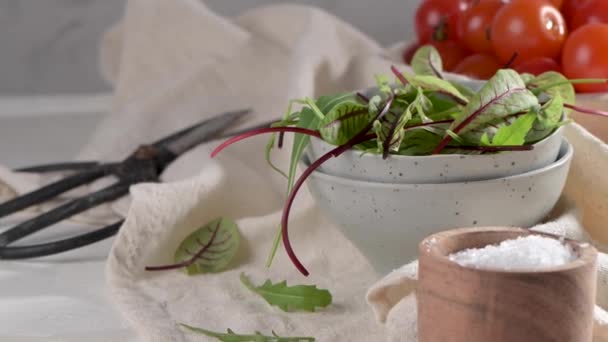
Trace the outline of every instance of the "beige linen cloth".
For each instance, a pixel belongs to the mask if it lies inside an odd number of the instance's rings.
[[[300,276],[280,248],[272,268],[263,267],[278,224],[284,196],[285,180],[271,171],[264,161],[265,137],[258,137],[231,147],[214,160],[208,156],[215,143],[200,146],[174,162],[163,175],[163,184],[143,184],[132,187],[131,197],[108,206],[103,214],[127,217],[111,251],[106,268],[109,291],[117,307],[144,341],[212,341],[210,338],[185,332],[176,325],[177,321],[218,331],[229,328],[242,333],[277,331],[280,335],[315,336],[318,341],[416,341],[415,301],[413,295],[416,271],[415,263],[393,273],[370,290],[367,304],[365,293],[379,278],[356,248],[320,214],[306,188],[300,193],[291,216],[291,234],[296,251],[313,274],[308,278]],[[278,5],[254,10],[231,20],[217,16],[196,0],[129,0],[124,19],[107,33],[102,44],[101,66],[106,78],[115,85],[114,111],[83,150],[81,157],[108,159],[122,158],[139,143],[150,141],[206,117],[231,109],[254,108],[255,114],[244,126],[281,116],[289,99],[368,87],[376,73],[388,73],[392,54],[347,24],[317,9],[291,5]],[[594,238],[596,242],[608,244],[608,178],[608,148],[578,125],[570,125],[566,134],[576,148],[567,190],[553,221],[539,228],[582,239]],[[180,271],[144,272],[144,266],[168,263],[180,241],[197,227],[219,216],[235,218],[245,241],[234,267],[222,273],[189,277]],[[335,304],[316,313],[283,313],[242,287],[237,276],[243,271],[250,275],[254,282],[287,280],[290,284],[313,283],[332,292]],[[0,169],[0,195],[11,196],[46,181],[35,176],[29,178]],[[597,304],[608,308],[607,257],[602,255]],[[597,307],[596,341],[608,341],[607,316]],[[288,151],[281,151],[273,155],[279,165],[288,165]]]

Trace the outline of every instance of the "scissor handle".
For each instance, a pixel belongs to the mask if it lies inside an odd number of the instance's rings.
[[[88,233],[65,239],[44,243],[24,246],[8,247],[0,247],[0,259],[22,259],[40,257],[60,253],[92,244],[110,237],[117,233],[124,221],[124,219],[115,223]]]

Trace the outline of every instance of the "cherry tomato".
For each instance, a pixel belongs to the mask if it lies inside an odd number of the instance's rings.
[[[421,43],[415,42],[407,46],[403,52],[402,57],[405,64],[410,64],[413,57],[417,49],[421,47]]]
[[[580,8],[584,6],[588,0],[564,0],[561,9],[561,13],[569,26],[573,18]]]
[[[501,8],[497,13],[491,28],[491,35],[492,45],[499,60],[505,63],[516,53],[520,62],[537,57],[543,57],[558,58],[567,33],[566,26],[563,17],[556,8],[544,0],[512,0]]]
[[[453,40],[458,39],[458,24],[460,13],[466,9],[468,5],[468,1],[464,0],[425,0],[418,8],[415,15],[415,22],[418,39],[421,43],[427,43],[433,40]]]
[[[479,79],[486,80],[492,77],[502,65],[496,58],[495,56],[488,54],[475,54],[467,57],[460,62],[452,71],[452,72],[468,76],[469,77]]]
[[[583,26],[574,31],[568,38],[564,46],[562,57],[562,67],[565,74],[569,79],[580,78],[608,78],[608,24],[596,23]],[[585,92],[604,92],[608,91],[608,83],[602,84],[575,84],[576,91]]]
[[[438,51],[442,59],[443,69],[447,71],[450,71],[466,57],[469,55],[469,51],[458,42],[449,40],[447,41],[436,41],[431,43]]]
[[[494,18],[497,12],[504,4],[501,0],[481,0],[475,3],[472,3],[470,7],[462,13],[459,23],[459,35],[463,43],[472,51],[480,53],[492,53],[493,49],[490,39],[491,25]]]
[[[528,60],[521,63],[516,63],[513,68],[515,70],[520,73],[529,73],[534,75],[538,75],[548,71],[556,71],[561,73],[561,68],[558,62],[552,58],[544,57],[538,57],[533,59]]]
[[[554,6],[559,9],[562,7],[564,1],[562,0],[549,0],[553,5]]]
[[[577,11],[572,18],[569,24],[569,29],[574,30],[586,24],[595,23],[608,23],[608,1],[604,0],[591,0],[586,2],[583,6],[579,7]]]

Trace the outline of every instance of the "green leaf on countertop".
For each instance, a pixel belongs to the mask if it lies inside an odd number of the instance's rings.
[[[253,292],[261,296],[270,304],[278,307],[282,310],[288,312],[294,310],[301,310],[310,312],[314,312],[317,307],[326,307],[332,303],[332,297],[329,290],[319,289],[314,285],[303,285],[287,286],[286,280],[275,284],[268,280],[261,286],[255,286],[244,273],[241,273],[240,279],[243,285]]]
[[[272,336],[268,336],[256,331],[254,334],[238,334],[228,328],[226,333],[221,333],[215,332],[201,328],[194,327],[186,324],[180,323],[180,326],[192,332],[215,338],[222,342],[315,342],[315,337],[282,337],[278,335],[273,331]]]
[[[414,55],[411,62],[411,66],[414,71],[417,75],[427,75],[442,78],[443,66],[441,58],[436,48],[431,45],[425,45],[417,50]]]
[[[539,103],[536,97],[532,92],[528,90],[515,70],[503,69],[497,72],[481,89],[462,110],[461,114],[457,116],[451,127],[452,131],[458,134],[462,134],[480,127],[483,127],[492,122],[518,113],[526,113],[539,107]]]

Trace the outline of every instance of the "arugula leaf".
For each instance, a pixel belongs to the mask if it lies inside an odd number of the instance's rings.
[[[332,303],[332,296],[328,290],[320,289],[313,285],[303,285],[287,286],[286,281],[274,284],[268,279],[264,284],[260,286],[253,285],[247,276],[241,272],[240,279],[243,285],[253,292],[261,296],[270,304],[278,307],[282,310],[288,312],[294,309],[314,312],[317,307],[326,307]]]
[[[218,218],[206,224],[186,237],[179,246],[175,253],[175,263],[170,265],[156,266],[145,267],[147,271],[158,271],[184,268],[188,275],[193,275],[201,273],[213,273],[222,271],[226,269],[237,254],[240,242],[240,234],[237,226],[235,222],[229,219],[223,218]]]
[[[414,55],[410,64],[412,68],[417,75],[425,75],[434,76],[439,78],[443,78],[441,74],[443,70],[442,60],[436,48],[430,45],[425,45],[417,50]]]
[[[537,116],[532,128],[526,137],[527,142],[531,143],[539,141],[550,135],[563,121],[562,119],[564,115],[564,102],[560,94],[557,93],[554,97],[541,108],[540,112]]]
[[[494,135],[491,143],[488,144],[487,134],[482,137],[482,142],[490,146],[506,146],[510,145],[515,146],[524,145],[526,137],[530,131],[538,115],[532,111],[517,118],[514,122],[509,125],[500,126]]]
[[[502,69],[497,72],[482,88],[471,100],[469,104],[463,108],[462,112],[455,120],[452,124],[451,129],[455,133],[460,134],[486,125],[498,119],[522,112],[527,112],[539,106],[538,100],[534,94],[528,90],[519,76],[515,71],[508,69]]]
[[[236,333],[228,328],[226,333],[219,333],[204,329],[191,326],[183,323],[178,323],[184,328],[192,332],[215,338],[220,341],[225,342],[315,342],[315,337],[280,337],[273,331],[271,336],[267,336],[257,331],[253,334],[244,335]]]

